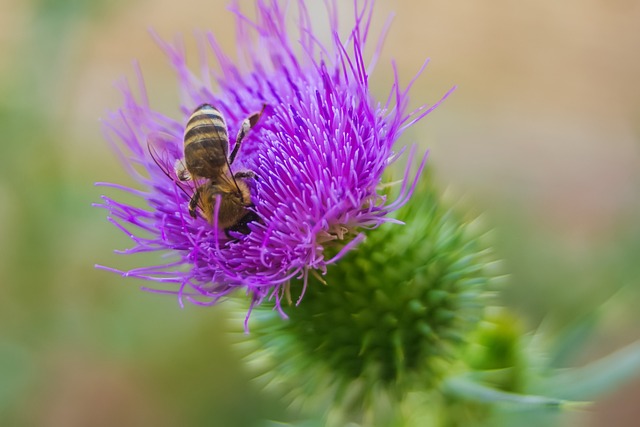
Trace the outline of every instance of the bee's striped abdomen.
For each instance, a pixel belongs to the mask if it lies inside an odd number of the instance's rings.
[[[216,141],[223,141],[228,144],[227,126],[220,112],[209,104],[204,104],[198,107],[190,117],[185,130],[184,140],[185,146],[192,143],[196,143],[208,139]]]
[[[185,129],[184,144],[186,166],[192,176],[215,179],[222,173],[222,168],[226,165],[229,141],[226,123],[220,112],[210,104],[203,104],[194,111],[189,120]]]

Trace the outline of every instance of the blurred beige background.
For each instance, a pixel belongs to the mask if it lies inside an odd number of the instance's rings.
[[[95,262],[125,268],[142,262],[111,254],[113,248],[125,248],[129,242],[104,220],[105,212],[90,207],[104,190],[91,186],[94,181],[130,182],[101,136],[99,119],[121,102],[114,84],[121,76],[133,77],[132,60],[140,61],[153,105],[175,116],[177,95],[173,72],[146,30],[151,27],[166,39],[182,33],[193,53],[193,29],[212,30],[227,48],[233,49],[233,22],[223,0],[162,1],[0,0],[0,301],[0,425],[80,426],[89,425],[203,425],[256,425],[258,418],[279,418],[285,409],[272,399],[259,394],[232,353],[223,332],[224,308],[179,310],[175,299],[140,293],[140,283],[93,269]],[[640,302],[640,226],[637,219],[640,212],[640,56],[640,3],[632,1],[431,1],[382,1],[378,1],[374,33],[393,10],[396,16],[372,81],[376,95],[385,96],[391,81],[390,59],[397,60],[403,82],[408,82],[427,56],[433,60],[413,90],[412,105],[435,101],[455,83],[459,88],[443,106],[405,135],[404,143],[418,142],[431,149],[430,165],[446,193],[462,208],[481,214],[495,231],[497,249],[513,278],[501,301],[522,315],[532,331],[542,322],[551,334],[604,303],[600,325],[578,365],[639,338],[637,307]],[[640,381],[636,381],[584,411],[566,416],[566,426],[636,426],[639,415]]]

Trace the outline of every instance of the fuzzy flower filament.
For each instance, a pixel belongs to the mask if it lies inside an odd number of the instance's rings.
[[[362,232],[393,220],[388,215],[406,203],[425,164],[426,155],[415,165],[416,149],[408,150],[404,175],[397,198],[390,200],[379,190],[384,170],[406,151],[392,149],[402,132],[433,110],[440,103],[407,112],[409,86],[401,91],[397,72],[386,104],[375,101],[369,91],[368,74],[380,51],[378,46],[369,65],[363,56],[372,17],[372,4],[355,5],[355,24],[345,40],[337,34],[337,4],[326,4],[333,41],[328,47],[321,44],[310,25],[311,19],[302,0],[297,2],[299,28],[292,32],[285,26],[286,11],[277,0],[256,2],[256,18],[254,22],[235,8],[239,50],[245,54],[240,66],[226,56],[211,33],[201,40],[201,77],[197,77],[187,65],[185,52],[180,43],[170,44],[157,39],[177,73],[182,101],[180,118],[176,120],[154,110],[148,100],[140,72],[138,71],[140,95],[136,97],[128,85],[122,85],[124,105],[105,120],[105,134],[143,189],[135,190],[112,184],[103,184],[128,191],[145,201],[148,208],[139,208],[103,195],[102,207],[109,211],[109,219],[132,239],[134,246],[126,252],[170,251],[178,256],[168,263],[128,271],[110,270],[155,282],[150,290],[175,294],[196,304],[211,305],[240,287],[251,296],[252,307],[267,298],[274,298],[276,308],[281,311],[282,298],[291,279],[302,278],[302,295],[310,272],[326,273],[326,267],[340,259],[366,237]],[[188,216],[189,191],[184,191],[166,170],[183,158],[182,137],[186,120],[197,105],[211,103],[225,116],[231,136],[246,117],[265,106],[262,117],[243,142],[232,172],[251,170],[258,176],[250,184],[254,212],[261,220],[249,223],[249,234],[227,237],[216,223]],[[160,145],[159,162],[150,155],[147,145],[152,135],[164,135]],[[216,72],[208,66],[208,52],[218,64]]]

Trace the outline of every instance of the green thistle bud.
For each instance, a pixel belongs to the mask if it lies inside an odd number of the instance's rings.
[[[283,320],[275,310],[257,309],[251,319],[251,335],[238,334],[249,362],[257,367],[266,385],[288,392],[291,401],[301,408],[330,408],[327,415],[329,423],[339,424],[349,421],[379,425],[382,419],[392,422],[398,418],[399,403],[411,391],[427,391],[434,388],[458,359],[460,346],[482,317],[488,294],[488,285],[493,276],[491,272],[492,255],[478,231],[477,221],[466,222],[439,201],[432,189],[424,181],[407,205],[396,213],[404,225],[389,223],[369,233],[365,242],[338,263],[330,267],[323,279],[311,275],[304,300],[300,305],[284,308],[289,320]],[[299,288],[299,284],[291,283],[291,289]]]

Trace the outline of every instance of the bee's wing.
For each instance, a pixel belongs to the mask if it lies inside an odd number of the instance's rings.
[[[163,132],[150,132],[147,138],[148,151],[151,157],[161,171],[171,180],[190,198],[195,190],[192,180],[189,185],[185,183],[185,175],[181,171],[186,171],[182,159],[182,153],[180,147],[182,144],[180,140],[174,136]],[[181,172],[176,170],[176,165],[180,165]]]
[[[183,156],[180,149],[181,143],[178,138],[168,133],[156,131],[157,132],[150,132],[147,137],[147,144],[149,152],[153,160],[166,175],[173,180],[179,179],[174,169],[175,162],[180,161]]]

